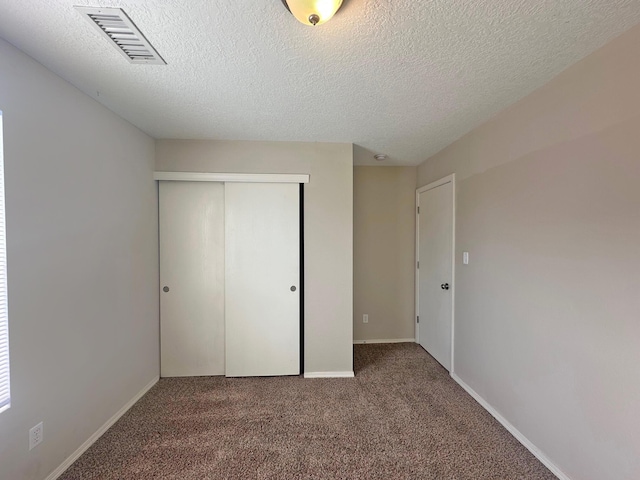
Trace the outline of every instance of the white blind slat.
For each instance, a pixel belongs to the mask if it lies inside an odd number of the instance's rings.
[[[10,381],[9,358],[9,342],[8,319],[7,294],[6,267],[6,252],[5,211],[4,182],[3,130],[2,121],[2,113],[0,110],[0,411],[4,409],[10,405]]]

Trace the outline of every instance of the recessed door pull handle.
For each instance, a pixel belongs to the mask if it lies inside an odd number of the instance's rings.
[[[168,286],[164,286],[163,289],[163,291],[166,292],[164,293],[169,292],[169,290],[170,290]]]
[[[294,292],[296,291],[296,287],[295,286],[291,286],[290,289],[293,293]]]

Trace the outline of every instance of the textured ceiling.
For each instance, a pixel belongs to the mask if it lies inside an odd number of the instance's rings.
[[[356,144],[356,164],[375,164],[373,153],[389,154],[388,164],[416,165],[624,31],[640,22],[640,0],[348,0],[331,22],[317,28],[301,25],[286,11],[280,0],[110,0],[0,0],[0,35],[121,116],[156,138],[191,138],[288,141],[348,142]],[[73,9],[73,5],[123,7],[169,64],[165,66],[131,65]]]

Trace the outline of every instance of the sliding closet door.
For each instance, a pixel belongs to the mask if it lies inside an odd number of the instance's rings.
[[[225,187],[225,261],[226,376],[249,376],[294,375],[299,374],[300,339],[299,282],[300,265],[299,244],[299,184],[258,184],[228,183]]]
[[[159,186],[161,333],[161,373],[162,377],[225,375],[224,356],[224,183],[160,181]]]

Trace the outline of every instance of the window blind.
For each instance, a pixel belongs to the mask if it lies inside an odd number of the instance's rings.
[[[8,320],[6,258],[5,212],[4,179],[3,135],[2,113],[0,110],[0,412],[10,407],[10,384],[9,361],[9,343]]]

